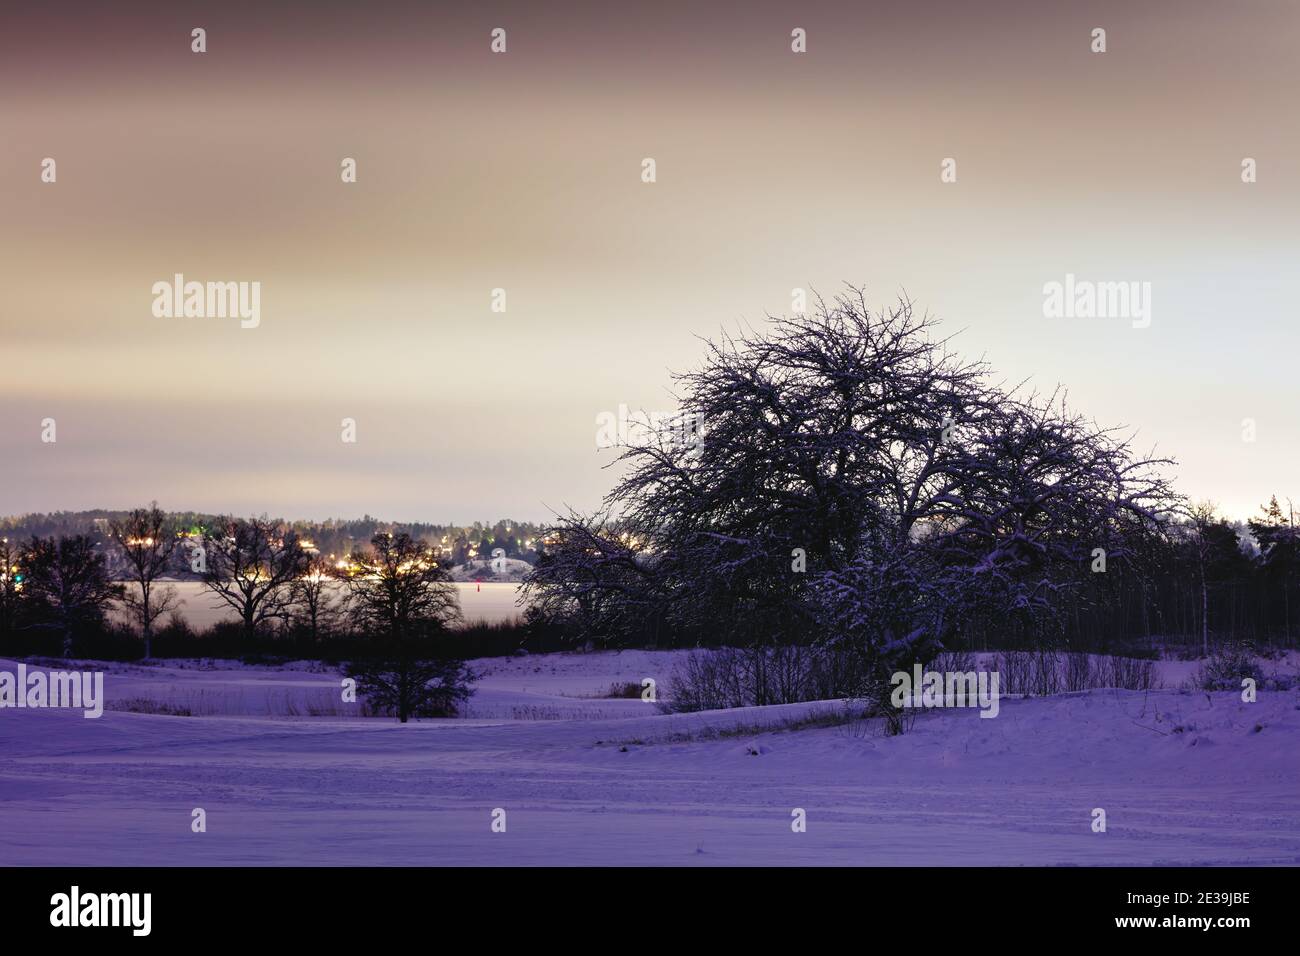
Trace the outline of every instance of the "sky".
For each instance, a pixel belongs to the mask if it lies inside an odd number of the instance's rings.
[[[1103,423],[1136,429],[1139,447],[1177,458],[1176,487],[1244,519],[1272,494],[1300,496],[1300,423],[1297,419],[1300,182],[1300,5],[1286,2],[951,3],[489,4],[211,3],[64,4],[4,11],[0,46],[0,513],[130,507],[156,498],[165,508],[317,518],[371,514],[394,520],[543,519],[566,507],[593,508],[615,479],[594,439],[602,413],[672,410],[671,371],[697,367],[705,339],[791,311],[793,288],[833,293],[852,282],[883,306],[905,292],[972,358],[983,357],[1008,381],[1068,390],[1071,403]],[[154,283],[186,280],[260,283],[260,320],[154,315]],[[1150,283],[1149,325],[1125,317],[1045,316],[1044,284],[1078,280]],[[506,53],[489,48],[495,27],[506,29]],[[193,28],[206,30],[206,53],[191,51]],[[793,29],[806,30],[807,52],[791,51]],[[342,182],[343,159],[356,160],[356,182]],[[1255,160],[1256,182],[1242,182],[1243,159]],[[643,159],[654,158],[656,181],[642,182]],[[1093,52],[1093,29],[1105,29],[1106,52]],[[42,181],[44,159],[55,159],[55,182]],[[505,312],[493,311],[493,289],[505,289]],[[355,442],[343,442],[343,419],[355,421]]]

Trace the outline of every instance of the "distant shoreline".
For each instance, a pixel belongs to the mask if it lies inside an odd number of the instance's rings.
[[[467,622],[503,623],[522,617],[523,609],[516,604],[519,588],[519,582],[494,580],[480,582],[470,580],[452,582],[457,588],[462,615]],[[234,612],[225,606],[214,604],[214,600],[198,579],[160,579],[154,584],[176,588],[183,604],[174,612],[195,630],[207,629],[218,622],[236,620]],[[125,621],[125,615],[119,608],[111,612],[113,618]],[[130,584],[129,580],[117,583]]]

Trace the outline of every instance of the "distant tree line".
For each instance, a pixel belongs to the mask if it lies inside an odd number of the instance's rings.
[[[165,580],[175,561],[186,561],[212,598],[228,606],[235,616],[239,650],[246,652],[272,638],[322,657],[323,642],[349,662],[348,672],[374,709],[388,710],[400,718],[451,715],[468,697],[473,676],[455,653],[467,644],[448,640],[453,626],[462,622],[457,593],[440,552],[405,533],[377,532],[366,547],[354,549],[344,560],[328,561],[307,546],[292,525],[263,518],[220,517],[207,522],[200,536],[152,504],[110,520],[107,536],[130,572],[124,580],[113,580],[104,551],[87,533],[0,541],[0,652],[96,656],[95,652],[122,635],[107,618],[115,607],[125,611],[144,657],[152,657],[155,638],[170,639],[189,630],[177,619],[160,629],[159,620],[176,606],[176,592]],[[202,653],[205,641],[190,639],[186,645]]]
[[[463,525],[384,521],[367,515],[359,519],[331,519],[323,521],[277,521],[325,555],[345,556],[367,543],[378,533],[406,534],[413,539],[427,544],[453,565],[461,565],[475,559],[488,559],[496,549],[501,549],[507,557],[533,563],[542,549],[543,525],[506,519]],[[59,538],[85,534],[98,546],[108,543],[112,524],[126,519],[130,512],[97,510],[78,512],[37,513],[0,518],[0,536],[20,540],[33,536]],[[189,512],[171,512],[166,516],[176,527],[194,535],[201,535],[219,521],[222,516]],[[123,555],[112,549],[104,549],[111,570],[117,571]],[[172,573],[188,577],[187,565],[177,563]]]

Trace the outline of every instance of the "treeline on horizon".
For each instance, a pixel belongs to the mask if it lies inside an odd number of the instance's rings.
[[[1204,504],[1169,522],[1164,535],[1148,540],[1140,562],[1141,572],[1093,577],[1069,605],[1060,623],[1060,644],[1077,649],[1146,655],[1160,644],[1206,645],[1227,641],[1296,646],[1300,625],[1300,532],[1292,512],[1274,496],[1247,523],[1220,518]],[[323,649],[334,660],[364,655],[364,635],[349,633],[341,617],[317,606],[308,610],[321,619],[304,622],[288,602],[281,620],[250,630],[230,621],[199,632],[177,615],[160,621],[153,638],[152,656],[320,656]],[[739,642],[718,632],[662,629],[651,615],[627,627],[610,626],[602,633],[553,608],[536,610],[518,623],[474,624],[454,631],[454,656],[491,656],[525,649],[552,650],[575,646],[693,647]],[[353,521],[286,522],[281,525],[315,541],[322,552],[350,553],[361,534],[404,533],[436,550],[443,537],[454,535],[459,547],[476,539],[504,549],[514,540],[571,539],[572,528],[507,521],[461,526],[384,522],[367,516]],[[95,548],[86,560],[103,559],[108,568],[121,561],[109,535],[96,522],[120,520],[129,512],[89,511],[0,519],[0,535],[9,537],[15,550],[32,536],[54,543],[85,535]],[[113,601],[104,595],[102,609],[91,609],[77,625],[79,651],[88,657],[96,647],[107,659],[143,657],[136,629],[110,622],[105,611]],[[1013,617],[967,622],[963,650],[1033,648],[1041,637]],[[170,513],[175,526],[195,532],[213,528],[218,517],[191,513]],[[10,641],[0,651],[57,652],[57,645],[49,639]],[[0,639],[14,636],[0,602]],[[520,548],[506,553],[537,563],[540,553]],[[174,577],[185,565],[178,559],[167,571]],[[542,581],[552,563],[541,557]]]
[[[1273,496],[1255,519],[1245,522],[1222,519],[1206,509],[1172,522],[1167,536],[1152,543],[1141,573],[1098,579],[1112,586],[1109,594],[1081,594],[1063,621],[1062,643],[1079,649],[1143,654],[1154,644],[1201,644],[1226,640],[1295,647],[1300,629],[1300,531],[1290,510]],[[458,656],[491,656],[528,648],[548,651],[590,642],[604,646],[709,646],[723,642],[706,633],[651,633],[652,620],[602,640],[561,615],[534,614],[527,623],[474,624],[455,633]],[[356,638],[333,626],[316,631],[293,624],[249,635],[235,622],[222,623],[200,633],[178,617],[162,621],[155,636],[154,656],[275,655],[319,653],[323,640],[339,660],[357,654]],[[368,517],[348,522],[296,522],[291,525],[318,540],[343,544],[365,532],[398,529],[429,543],[454,532],[500,533],[509,528],[534,540],[565,530],[508,521],[470,527],[389,523]],[[5,536],[32,535],[56,540],[79,534],[95,535],[94,520],[114,520],[127,512],[82,512],[32,516],[37,520],[2,519]],[[94,616],[81,629],[85,651],[93,644],[106,648],[108,658],[141,657],[144,651],[131,630]],[[972,629],[964,649],[985,650],[1035,646],[1034,635],[1018,631],[1012,618],[989,627]],[[184,527],[210,527],[214,517],[182,512],[171,516]],[[0,613],[0,638],[6,637],[6,621]],[[337,537],[331,539],[321,534],[332,525]],[[2,650],[15,650],[12,640]]]
[[[188,657],[217,657],[259,660],[309,659],[339,663],[371,662],[365,679],[384,684],[388,674],[437,662],[430,672],[452,676],[456,685],[471,679],[455,662],[464,658],[517,653],[529,641],[536,649],[558,649],[559,633],[542,622],[465,622],[448,559],[438,546],[404,531],[377,530],[364,545],[351,547],[345,559],[319,553],[314,542],[284,522],[264,518],[216,517],[196,526],[151,504],[108,519],[100,534],[85,531],[18,538],[0,536],[0,655],[123,660]],[[203,586],[204,596],[233,617],[197,631],[184,619],[175,582],[182,567]]]
[[[477,521],[467,525],[388,521],[366,515],[358,519],[293,520],[272,519],[303,538],[311,540],[319,553],[343,557],[366,544],[379,532],[404,533],[442,552],[452,564],[463,564],[468,560],[485,558],[499,547],[508,557],[535,563],[545,526],[537,523],[502,519],[490,522]],[[0,517],[0,536],[21,540],[34,536],[59,538],[82,534],[89,535],[99,543],[108,542],[107,526],[113,521],[125,519],[129,510],[64,511]],[[189,511],[167,513],[179,528],[198,534],[216,525],[223,516]]]

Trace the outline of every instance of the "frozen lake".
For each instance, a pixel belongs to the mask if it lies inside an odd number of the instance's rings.
[[[468,583],[455,583],[459,593],[461,610],[467,622],[485,621],[493,623],[506,621],[519,616],[521,609],[515,604],[519,585],[512,583]],[[197,581],[168,582],[166,586],[174,587],[181,602],[179,612],[192,627],[199,630],[206,628],[221,620],[235,620],[236,616],[229,607],[221,604]]]

